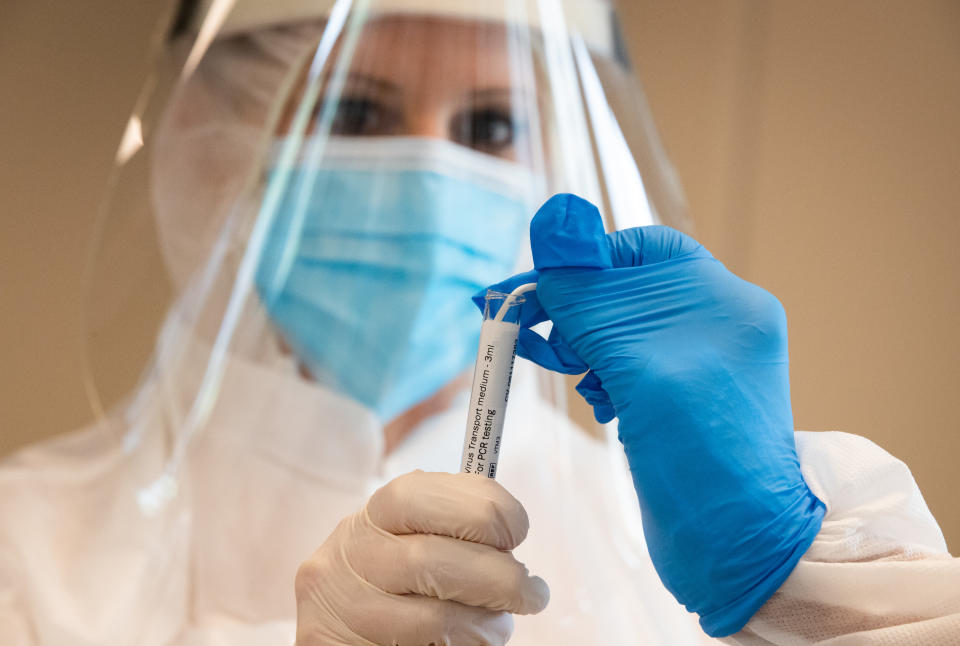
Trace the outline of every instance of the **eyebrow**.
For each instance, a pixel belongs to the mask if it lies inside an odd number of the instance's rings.
[[[361,73],[352,72],[348,72],[347,76],[347,80],[353,82],[360,82],[372,86],[380,91],[395,94],[401,94],[403,90],[399,85],[391,81]]]
[[[471,97],[480,99],[494,96],[511,95],[514,89],[507,87],[503,88],[487,88],[472,90],[469,93]]]
[[[403,87],[399,84],[379,77],[360,72],[347,72],[347,82],[366,84],[379,91],[386,93],[398,95],[402,95],[404,91]],[[514,92],[514,88],[508,87],[493,87],[491,88],[480,88],[469,91],[468,96],[473,100],[479,100],[479,101],[512,96]]]

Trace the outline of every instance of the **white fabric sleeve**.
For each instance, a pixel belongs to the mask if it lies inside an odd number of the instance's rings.
[[[34,646],[36,642],[29,623],[26,609],[19,593],[17,583],[19,576],[14,560],[6,549],[4,545],[0,545],[0,642],[6,646]]]
[[[189,626],[172,642],[167,646],[293,646],[296,640],[296,621],[281,621],[258,623],[245,622],[239,619],[223,616],[208,616],[197,620]]]
[[[830,646],[923,644],[929,646],[960,644],[960,559],[951,558],[941,532],[906,465],[863,437],[837,432],[797,432],[796,439],[803,476],[813,492],[828,506],[820,533],[788,579],[740,632],[722,641],[740,646],[825,644]]]

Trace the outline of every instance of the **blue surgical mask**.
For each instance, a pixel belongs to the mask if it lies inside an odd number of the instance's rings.
[[[328,141],[320,165],[301,161],[274,167],[270,182],[284,181],[286,187],[266,239],[255,282],[268,314],[290,348],[320,382],[344,392],[388,420],[424,400],[464,371],[475,357],[481,319],[470,299],[472,294],[512,271],[530,217],[531,175],[521,167],[447,142],[409,138],[385,138],[373,140]]]

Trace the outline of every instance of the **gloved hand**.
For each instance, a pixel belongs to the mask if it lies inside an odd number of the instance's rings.
[[[522,328],[517,352],[545,367],[572,375],[589,371],[578,386],[601,423],[619,417],[619,437],[624,446],[638,495],[649,553],[664,584],[681,603],[700,616],[701,627],[711,636],[726,636],[739,630],[789,575],[818,532],[825,508],[803,481],[795,448],[789,388],[786,319],[782,306],[770,293],[733,275],[694,239],[665,226],[634,228],[605,235],[600,214],[592,204],[573,195],[557,195],[541,208],[530,225],[535,270],[491,287],[504,293],[525,282],[538,281],[535,296],[528,294],[520,315],[525,328],[549,318],[554,326],[548,340]]]
[[[342,521],[320,549],[300,567],[296,579],[297,616],[297,646],[396,645],[455,644],[459,646],[499,646],[507,643],[513,628],[512,614],[539,613],[546,605],[550,594],[543,579],[529,576],[526,568],[509,552],[525,539],[529,518],[520,503],[495,481],[466,474],[427,473],[416,471],[397,478],[375,492],[363,509]]]

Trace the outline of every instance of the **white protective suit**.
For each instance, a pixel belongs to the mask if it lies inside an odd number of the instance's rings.
[[[249,137],[266,118],[266,103],[286,75],[279,72],[316,40],[315,27],[264,30],[247,41],[214,46],[166,119],[153,160],[154,209],[167,262],[183,289],[160,334],[154,366],[135,397],[106,423],[26,449],[4,461],[0,470],[0,643],[7,645],[290,645],[295,632],[294,576],[298,566],[325,540],[340,519],[355,512],[378,486],[413,469],[456,471],[466,411],[466,393],[419,425],[393,452],[383,458],[383,429],[375,416],[354,401],[301,377],[296,364],[273,343],[228,355],[217,397],[201,432],[191,441],[174,498],[148,513],[141,494],[161,473],[170,454],[169,417],[190,407],[210,356],[209,330],[194,318],[188,283],[216,240],[256,144]],[[551,603],[540,615],[517,617],[513,644],[696,644],[713,642],[661,586],[645,549],[635,496],[619,445],[591,439],[540,394],[534,368],[520,361],[515,376],[498,479],[526,508],[532,528],[515,555],[551,585]],[[729,644],[960,644],[960,563],[947,555],[943,539],[906,466],[866,440],[842,433],[797,433],[798,449],[805,479],[829,509],[819,537],[781,589]]]
[[[188,498],[165,516],[143,525],[132,494],[156,466],[148,450],[126,455],[112,435],[94,428],[24,451],[7,462],[0,478],[3,551],[0,633],[5,644],[291,644],[294,627],[293,579],[297,568],[326,538],[340,519],[359,509],[377,486],[416,468],[456,471],[466,410],[466,393],[447,411],[428,420],[384,461],[380,425],[369,412],[347,399],[306,382],[292,371],[285,375],[246,364],[225,385],[207,430],[194,447],[187,483]],[[576,491],[563,491],[558,471],[569,466],[560,449],[572,448],[583,469],[606,469],[602,462],[619,457],[571,427],[566,418],[542,404],[528,379],[519,374],[509,424],[513,432],[501,464],[502,484],[528,508],[532,529],[516,556],[551,584],[550,610],[535,616],[519,617],[513,643],[622,643],[623,635],[636,635],[642,643],[684,644],[706,642],[694,619],[662,589],[641,544],[618,519],[632,500],[601,500],[594,481],[582,481]],[[561,435],[546,443],[533,432],[546,415]],[[150,424],[151,401],[130,412],[143,426]],[[255,402],[265,402],[257,416],[248,416]],[[327,423],[317,428],[318,413]],[[592,544],[595,553],[579,551]]]
[[[359,508],[377,485],[415,468],[455,471],[467,393],[447,411],[429,419],[384,461],[380,425],[364,408],[289,373],[285,375],[250,364],[231,373],[207,430],[194,448],[184,494],[159,517],[144,518],[132,494],[154,474],[164,454],[160,446],[127,453],[102,427],[81,431],[27,449],[6,460],[0,473],[0,637],[7,646],[114,644],[283,645],[292,643],[295,624],[292,581],[297,567],[328,535],[339,520]],[[781,589],[729,644],[956,644],[960,631],[960,563],[947,554],[943,539],[906,466],[865,439],[842,433],[797,433],[804,477],[829,510],[819,537]],[[712,642],[661,586],[644,549],[635,502],[623,458],[576,429],[535,394],[528,366],[519,363],[499,481],[528,509],[532,529],[516,555],[551,586],[551,605],[540,615],[517,618],[513,644],[695,644]],[[148,395],[129,409],[130,423],[147,437],[159,411]],[[623,497],[610,499],[607,483],[566,477],[567,468],[621,480]],[[547,419],[556,431],[549,439],[537,433]],[[253,400],[264,403],[255,417],[247,414]],[[319,414],[328,422],[320,427],[313,424]]]

